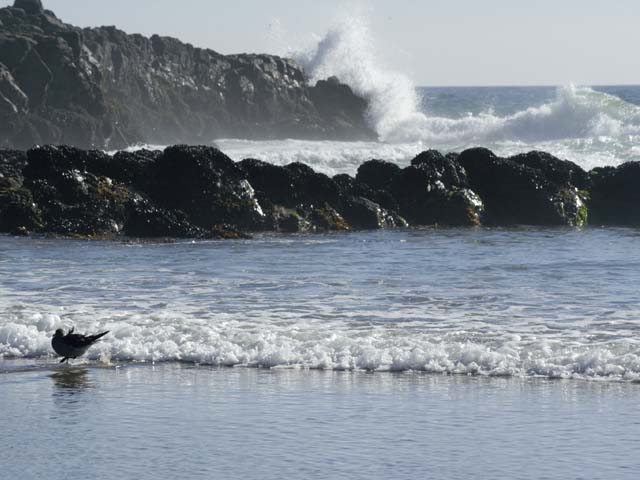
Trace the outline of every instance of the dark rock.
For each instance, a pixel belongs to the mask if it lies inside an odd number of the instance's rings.
[[[373,190],[389,190],[394,179],[401,172],[401,168],[397,165],[393,163],[381,160],[376,160],[375,159],[363,163],[358,169],[355,180],[368,186]]]
[[[325,207],[313,209],[308,218],[314,231],[347,231],[351,230],[351,227],[345,219],[334,209],[326,205]]]
[[[15,0],[13,8],[18,8],[24,10],[27,14],[34,15],[40,14],[44,13],[44,9],[41,0]]]
[[[344,202],[343,213],[345,220],[355,229],[363,229],[368,230],[389,228],[406,227],[408,225],[404,219],[394,212],[390,212],[384,209],[379,205],[363,197],[351,197]]]
[[[581,190],[588,190],[591,185],[589,174],[580,167],[574,163],[566,160],[562,160],[546,152],[534,151],[510,157],[509,159],[520,165],[523,165],[541,171],[548,181],[557,184],[570,184]]]
[[[251,239],[252,236],[239,230],[233,225],[221,224],[223,225],[215,225],[205,234],[205,238],[214,239],[236,240],[247,239]]]
[[[333,177],[333,180],[341,197],[360,196],[367,198],[373,197],[373,190],[367,185],[361,182],[359,182],[353,177],[347,174],[338,174]]]
[[[327,204],[333,207],[339,206],[341,201],[340,193],[337,185],[331,178],[324,174],[315,172],[313,169],[301,163],[291,163],[284,168],[291,173],[298,196],[301,205],[313,207],[323,206]]]
[[[535,155],[526,160],[520,157],[517,161],[497,157],[487,149],[477,148],[467,150],[461,153],[458,160],[467,172],[469,186],[480,195],[485,205],[485,221],[490,224],[501,225],[527,224],[532,225],[572,225],[581,226],[586,223],[586,208],[583,196],[574,185],[567,182],[565,177],[560,176],[558,168],[551,168],[554,162],[543,162],[538,169],[525,164],[527,163],[534,165]],[[557,178],[557,182],[552,180],[545,175],[545,170],[553,172],[552,178]]]
[[[119,234],[127,217],[128,207],[135,198],[135,194],[121,184],[107,177],[96,175],[89,170],[100,171],[99,167],[109,161],[110,157],[103,152],[81,150],[70,147],[48,147],[30,149],[27,153],[27,162],[22,171],[24,176],[24,186],[29,189],[35,202],[42,211],[42,227],[45,231],[65,235],[82,235],[87,236]]]
[[[312,225],[306,218],[304,214],[294,209],[284,208],[286,207],[276,206],[271,210],[272,219],[272,223],[274,230],[285,233],[301,233],[310,232],[312,229]]]
[[[281,205],[290,208],[294,208],[302,202],[302,197],[292,171],[283,167],[271,164],[255,159],[244,159],[238,165],[256,192],[257,197],[261,203],[267,201],[273,204]]]
[[[462,187],[466,182],[466,174],[463,168],[454,160],[448,159],[436,152],[430,151],[419,156],[395,178],[391,187],[391,192],[400,206],[399,212],[411,225],[433,225],[438,224],[456,226],[479,225],[484,208],[482,201],[473,191]]]
[[[0,232],[7,233],[15,233],[23,231],[38,230],[42,228],[42,222],[41,213],[34,201],[30,191],[23,188],[12,188],[0,187]]]
[[[599,225],[621,225],[636,226],[640,225],[640,188],[640,162],[628,162],[616,167],[602,167],[593,169],[590,173],[590,177],[592,185],[590,192],[589,210],[590,222]]]
[[[251,159],[236,163],[216,148],[176,146],[160,151],[119,152],[112,156],[100,151],[61,146],[44,146],[26,151],[0,150],[0,231],[12,233],[44,232],[64,235],[207,238],[245,238],[245,231],[315,232],[405,227],[408,222],[415,225],[478,225],[484,223],[495,225],[531,224],[536,225],[585,225],[589,207],[595,223],[639,225],[640,217],[634,210],[640,199],[636,186],[640,180],[640,162],[631,162],[618,167],[594,169],[587,180],[576,165],[539,152],[503,159],[484,149],[471,149],[460,154],[443,156],[434,151],[425,152],[412,161],[412,165],[399,171],[383,162],[367,162],[356,178],[343,174],[330,178],[301,163],[295,163],[282,167]],[[386,186],[379,171],[387,169],[392,179]],[[589,187],[589,191],[579,190],[575,184]]]
[[[421,153],[411,161],[411,165],[425,172],[430,180],[430,183],[441,182],[446,188],[457,187],[467,187],[467,182],[466,173],[464,169],[457,160],[457,156],[450,155],[444,156],[439,152],[435,150],[429,150]]]
[[[128,236],[142,238],[201,238],[205,236],[205,231],[191,224],[188,219],[185,213],[178,210],[170,211],[157,208],[148,202],[141,199],[139,199],[129,207],[130,209],[122,232]]]
[[[25,153],[21,151],[11,150],[0,150],[0,189],[5,189],[18,188],[22,187],[24,178],[22,172],[27,162],[27,157]]]
[[[162,155],[162,151],[141,149],[134,151],[118,151],[112,157],[107,155],[93,158],[90,162],[89,166],[92,172],[97,175],[109,177],[114,180],[143,192],[148,192],[152,188],[153,172],[156,160]]]
[[[326,175],[318,173],[304,164],[296,163],[281,167],[253,159],[246,159],[238,164],[256,191],[256,196],[264,210],[269,212],[272,228],[285,232],[326,231],[339,231],[348,230],[349,226],[336,209],[341,206],[343,193],[337,183]]]
[[[209,229],[216,224],[231,224],[244,229],[261,229],[264,216],[250,183],[245,178],[241,169],[229,158],[217,149],[212,147],[175,146],[167,148],[158,158],[155,163],[153,187],[150,196],[160,207],[170,210],[183,210],[194,224],[204,229]]]
[[[365,100],[355,95],[349,86],[341,83],[337,77],[330,77],[329,79],[318,81],[315,86],[309,88],[310,97],[327,127],[328,135],[333,138],[346,140],[361,139],[372,139],[377,136],[362,122],[366,115],[368,104]]]
[[[17,8],[0,8],[0,121],[1,145],[28,149],[35,144],[63,143],[85,148],[121,148],[137,143],[161,144],[185,142],[203,144],[220,137],[275,138],[375,139],[377,135],[365,124],[367,102],[353,93],[349,87],[334,79],[311,86],[303,71],[294,61],[270,55],[223,55],[211,50],[199,49],[169,37],[129,35],[112,27],[82,29],[65,24],[35,0],[16,1]]]

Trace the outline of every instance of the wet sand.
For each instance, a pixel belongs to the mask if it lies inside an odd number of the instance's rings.
[[[3,447],[0,451],[0,469],[7,478],[37,479],[136,478],[223,478],[227,479],[336,478],[364,479],[461,478],[599,478],[636,479],[640,473],[640,423],[639,384],[605,382],[379,373],[200,367],[177,364],[103,366],[88,362],[68,367],[48,362],[0,360],[0,393],[3,421]]]

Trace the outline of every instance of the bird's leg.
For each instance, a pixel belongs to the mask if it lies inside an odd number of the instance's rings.
[[[69,358],[68,360],[68,357],[64,357],[59,363],[61,364],[65,362],[66,360],[68,363]]]

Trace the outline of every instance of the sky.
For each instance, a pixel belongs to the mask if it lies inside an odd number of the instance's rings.
[[[318,42],[337,21],[348,22],[355,17],[368,23],[372,39],[371,46],[378,62],[383,68],[404,73],[417,85],[429,86],[484,85],[563,85],[571,83],[585,85],[640,84],[640,62],[637,55],[640,42],[640,0],[273,0],[67,0],[42,0],[45,6],[66,22],[81,26],[115,25],[129,33],[170,35],[195,45],[225,53],[257,52],[285,55]],[[12,5],[14,0],[0,0],[0,6]]]

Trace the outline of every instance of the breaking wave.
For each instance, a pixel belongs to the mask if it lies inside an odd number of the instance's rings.
[[[341,21],[315,45],[305,51],[293,54],[315,81],[334,75],[352,87],[355,92],[369,100],[370,104],[368,115],[370,123],[384,142],[426,142],[433,145],[452,145],[485,144],[501,141],[524,142],[540,142],[565,139],[616,137],[640,134],[640,107],[626,102],[617,97],[588,88],[571,85],[558,88],[555,100],[549,103],[528,108],[508,116],[498,116],[490,112],[469,115],[463,118],[432,117],[423,111],[421,100],[409,78],[400,73],[388,71],[375,55],[375,42],[367,23],[359,18]]]

